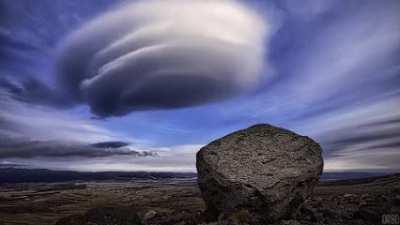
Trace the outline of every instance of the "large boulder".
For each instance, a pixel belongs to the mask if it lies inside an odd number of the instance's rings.
[[[198,181],[202,194],[207,206],[207,212],[214,216],[227,217],[244,211],[249,213],[253,221],[268,222],[290,217],[307,197],[309,197],[318,181],[323,168],[323,162],[321,154],[321,148],[318,143],[309,138],[284,129],[265,124],[260,124],[233,133],[212,142],[200,150],[197,154],[196,164],[198,172]]]

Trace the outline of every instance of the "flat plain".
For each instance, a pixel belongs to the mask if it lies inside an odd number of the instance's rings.
[[[87,223],[88,214],[104,213],[110,216],[117,216],[122,217],[137,214],[143,224],[175,224],[198,224],[205,223],[206,218],[201,213],[206,209],[195,179],[160,179],[158,180],[139,180],[126,182],[122,181],[79,182],[0,184],[0,225],[78,225]],[[400,174],[382,177],[353,180],[322,182],[316,187],[313,197],[306,201],[304,205],[299,211],[297,220],[305,224],[382,224],[382,218],[386,215],[400,215]],[[104,224],[95,215],[97,220],[91,224]]]

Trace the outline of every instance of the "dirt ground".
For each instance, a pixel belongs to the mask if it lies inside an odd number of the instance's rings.
[[[131,221],[138,220],[137,224],[154,224],[167,225],[172,224],[187,225],[205,223],[205,218],[202,214],[205,207],[195,180],[170,180],[166,179],[155,181],[116,182],[54,183],[9,184],[0,186],[0,225],[80,225],[87,224],[88,218],[98,218],[97,214],[105,214],[111,217],[129,217]],[[323,182],[318,185],[312,198],[308,200],[299,211],[295,219],[301,224],[384,224],[388,222],[396,222],[396,218],[400,213],[400,174],[373,179],[369,179],[334,182]],[[134,224],[135,222],[114,222],[117,224]],[[107,222],[90,222],[97,225],[107,224]]]

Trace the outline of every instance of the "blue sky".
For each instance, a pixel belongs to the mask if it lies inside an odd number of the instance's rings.
[[[105,82],[89,81],[86,93],[81,93],[79,88],[65,88],[67,82],[60,82],[60,77],[72,82],[69,75],[62,75],[68,70],[81,77],[81,62],[85,63],[86,52],[101,50],[106,39],[115,40],[110,29],[140,29],[144,24],[119,24],[114,27],[110,13],[135,20],[136,1],[64,1],[60,0],[12,1],[1,0],[0,5],[0,90],[0,133],[4,139],[89,143],[108,141],[125,141],[130,143],[129,149],[160,152],[160,157],[153,159],[94,158],[85,160],[90,163],[85,165],[80,157],[70,158],[33,157],[28,159],[3,156],[3,161],[59,169],[86,170],[158,170],[190,171],[194,169],[194,153],[203,145],[230,132],[258,123],[267,123],[291,129],[303,135],[310,136],[322,144],[324,151],[325,171],[398,171],[400,156],[400,22],[400,1],[377,1],[301,1],[238,1],[225,4],[238,4],[237,12],[248,16],[251,26],[235,27],[243,32],[234,36],[247,42],[245,47],[236,48],[199,39],[195,36],[216,24],[213,18],[204,14],[201,21],[186,24],[192,38],[191,45],[206,46],[201,56],[179,47],[168,51],[192,73],[204,77],[223,77],[215,82],[204,80],[155,79],[148,82],[139,91],[148,95],[132,94],[131,86],[113,78],[119,76],[135,84],[142,80],[127,72],[130,67],[115,67],[122,71]],[[165,13],[165,7],[181,7],[173,0],[154,14],[152,10],[143,18],[159,22],[170,16]],[[205,60],[208,66],[215,69],[200,74],[196,66]],[[128,93],[128,101],[114,102],[115,94]],[[163,68],[165,63],[151,59],[146,65]],[[236,14],[225,18],[228,25],[234,21],[241,21]],[[161,33],[157,33],[148,39],[158,36],[162,40],[175,38]],[[217,57],[211,46],[216,45],[222,57]],[[125,15],[124,8],[127,4],[133,12]],[[101,23],[101,26],[90,28],[90,23]],[[178,52],[183,49],[186,57],[180,58]],[[264,66],[260,70],[255,66],[261,61]],[[238,79],[233,80],[227,74],[233,73]],[[222,35],[223,30],[211,35]],[[155,52],[157,57],[164,52]]]

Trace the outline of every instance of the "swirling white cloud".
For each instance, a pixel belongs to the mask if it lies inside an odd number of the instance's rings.
[[[246,5],[235,1],[166,0],[162,1],[153,0],[133,3],[115,9],[91,21],[67,37],[60,48],[58,64],[60,82],[68,94],[76,100],[89,104],[93,113],[101,116],[122,115],[134,110],[186,107],[217,101],[238,95],[255,87],[262,78],[261,73],[264,67],[265,43],[268,39],[270,31],[268,21]]]

